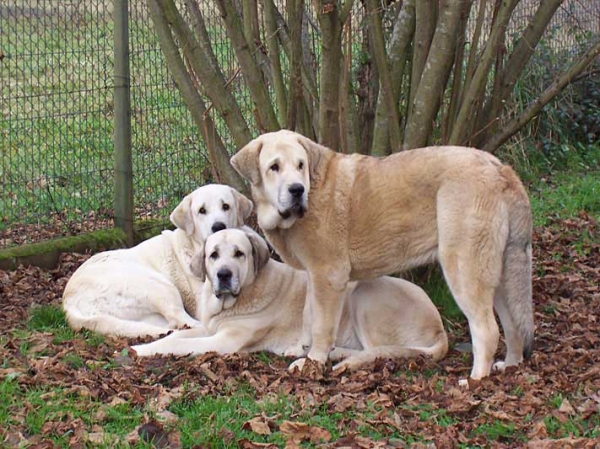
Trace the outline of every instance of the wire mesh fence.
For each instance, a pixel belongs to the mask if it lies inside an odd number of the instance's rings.
[[[114,33],[113,0],[90,0],[83,2],[64,0],[3,0],[0,8],[0,249],[114,226],[114,95]],[[212,180],[206,152],[199,133],[170,76],[152,26],[145,0],[129,0],[129,37],[132,149],[135,220],[165,219],[178,201],[196,187]],[[566,65],[587,33],[600,33],[600,0],[566,0],[552,21],[545,44],[554,51],[564,53]],[[247,106],[250,124],[252,107],[224,28],[213,1],[198,0],[225,76],[231,82],[230,87]],[[513,15],[510,30],[515,37],[526,26],[536,9],[537,1],[522,0]],[[212,117],[232,151],[233,145],[219,117]],[[358,34],[367,26],[359,10],[355,21]],[[276,1],[281,10],[284,2]]]

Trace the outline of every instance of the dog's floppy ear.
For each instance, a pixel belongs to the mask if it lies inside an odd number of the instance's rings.
[[[259,234],[254,231],[250,229],[245,229],[244,231],[250,242],[252,246],[253,259],[254,263],[254,268],[255,276],[268,263],[270,256],[269,248],[266,242]]]
[[[201,246],[200,250],[195,254],[193,256],[190,262],[189,268],[193,275],[197,277],[203,281],[205,280],[206,273],[205,264],[205,255],[204,246]]]
[[[185,197],[173,211],[170,215],[170,220],[176,227],[185,231],[187,236],[191,236],[194,231],[194,223],[192,215],[191,207],[192,201],[192,194],[190,194]]]
[[[250,181],[254,185],[259,184],[261,179],[260,175],[259,160],[259,155],[262,148],[262,140],[260,135],[259,137],[251,141],[234,155],[231,157],[230,162],[233,168],[244,178]]]
[[[309,170],[311,179],[316,177],[318,173],[324,155],[328,150],[327,148],[320,145],[308,138],[302,135],[298,134],[298,141],[306,151],[307,153],[309,165]]]
[[[231,188],[233,194],[236,202],[238,223],[236,226],[241,227],[249,217],[254,207],[253,202],[244,195],[239,192],[235,189]]]

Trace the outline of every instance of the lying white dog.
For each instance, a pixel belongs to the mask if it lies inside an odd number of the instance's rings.
[[[204,267],[200,266],[198,276],[207,275],[197,309],[199,318],[204,326],[175,332],[152,343],[132,346],[139,356],[149,356],[157,354],[199,354],[213,351],[223,354],[238,352],[268,351],[282,355],[295,351],[303,334],[303,315],[309,319],[312,314],[304,312],[307,286],[307,274],[271,259],[266,242],[258,234],[237,229],[229,229],[212,234],[206,241]],[[447,338],[439,313],[424,291],[408,281],[387,277],[351,283],[346,291],[344,308],[336,338],[336,346],[330,357],[335,360],[345,359],[334,368],[352,368],[380,357],[408,357],[424,354],[438,360],[447,353]]]
[[[197,296],[202,290],[203,278],[197,278],[189,269],[194,255],[203,250],[205,240],[210,234],[226,228],[240,227],[251,213],[253,206],[251,201],[235,190],[226,185],[205,185],[186,196],[170,215],[171,222],[178,228],[173,231],[168,230],[132,248],[109,251],[96,254],[84,263],[70,278],[63,295],[63,306],[69,323],[74,329],[86,328],[100,333],[132,337],[148,335],[157,336],[175,328],[196,326],[200,323],[192,317],[196,312]]]

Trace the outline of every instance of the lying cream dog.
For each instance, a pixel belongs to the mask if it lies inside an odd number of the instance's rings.
[[[201,291],[203,282],[189,271],[193,255],[202,250],[206,239],[211,233],[227,228],[240,227],[252,211],[252,201],[226,185],[206,185],[187,195],[170,216],[172,223],[179,228],[173,231],[168,230],[132,248],[102,252],[91,257],[70,278],[63,295],[63,306],[69,324],[76,329],[85,328],[106,334],[134,337],[147,335],[156,336],[167,333],[170,329],[200,324],[192,317],[196,312],[197,296]]]
[[[438,260],[455,300],[468,319],[473,345],[474,358],[471,378],[478,379],[490,374],[499,340],[499,330],[494,314],[495,308],[504,329],[507,347],[506,359],[495,366],[516,365],[531,354],[534,334],[531,276],[531,249],[532,215],[527,193],[514,171],[490,154],[475,149],[453,146],[424,148],[401,152],[382,159],[356,154],[351,155],[339,154],[291,131],[282,130],[257,137],[232,157],[231,164],[244,177],[250,181],[259,224],[271,244],[286,263],[308,272],[310,282],[309,295],[313,304],[312,345],[307,357],[322,363],[326,361],[336,337],[335,331],[349,282],[391,274]]]
[[[226,229],[208,237],[205,247],[205,267],[200,266],[198,276],[207,276],[197,310],[202,327],[179,331],[152,343],[133,346],[138,355],[173,354],[177,355],[196,354],[214,351],[222,354],[265,350],[278,354],[294,353],[303,334],[302,318],[306,302],[307,274],[269,258],[267,243],[258,234],[237,229]],[[424,354],[438,360],[447,353],[447,338],[439,313],[423,290],[408,281],[387,277],[352,283],[348,287],[344,296],[344,306],[335,342],[336,346],[331,356],[334,360],[344,359],[335,368],[345,367],[352,368],[380,357],[408,357]]]

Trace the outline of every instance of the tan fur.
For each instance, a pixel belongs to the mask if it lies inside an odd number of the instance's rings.
[[[305,352],[302,348],[304,338],[302,316],[311,317],[306,311],[307,274],[270,259],[266,242],[256,233],[232,229],[215,233],[206,240],[205,270],[206,280],[198,306],[200,320],[204,327],[179,331],[152,343],[132,347],[141,356],[160,354],[196,354],[214,351],[223,354],[237,352],[267,351],[288,355],[301,355]],[[447,353],[447,339],[440,316],[431,301],[422,289],[404,280],[385,277],[377,279],[350,283],[343,295],[343,309],[332,358],[341,361],[336,367],[354,368],[378,357],[407,357],[425,354],[437,360]],[[232,272],[231,288],[224,289],[218,274],[223,268]]]
[[[252,202],[230,187],[222,185],[206,185],[187,195],[171,214],[171,220],[178,228],[173,231],[168,230],[132,248],[102,252],[91,257],[71,277],[63,294],[63,305],[69,324],[76,329],[87,328],[101,333],[133,337],[148,335],[156,336],[166,333],[171,329],[187,326],[196,326],[200,323],[192,317],[196,312],[197,297],[202,287],[203,281],[192,274],[191,267],[193,256],[203,249],[205,239],[210,234],[216,222],[228,227],[240,227],[252,211]]]
[[[349,281],[396,273],[420,265],[439,260],[454,298],[468,318],[473,343],[474,359],[471,377],[477,379],[489,375],[500,333],[493,312],[495,306],[506,334],[507,350],[506,365],[518,364],[531,350],[534,331],[531,292],[531,211],[526,191],[515,173],[492,155],[475,149],[453,146],[425,148],[403,152],[381,159],[366,156],[338,154],[290,130],[261,135],[231,158],[232,166],[251,183],[259,223],[268,239],[285,262],[309,272],[313,306],[312,347],[307,357],[324,363],[332,346],[343,293]],[[292,184],[304,184],[305,191],[302,197],[294,199],[289,188]],[[270,170],[269,161],[277,161],[277,171]]]

